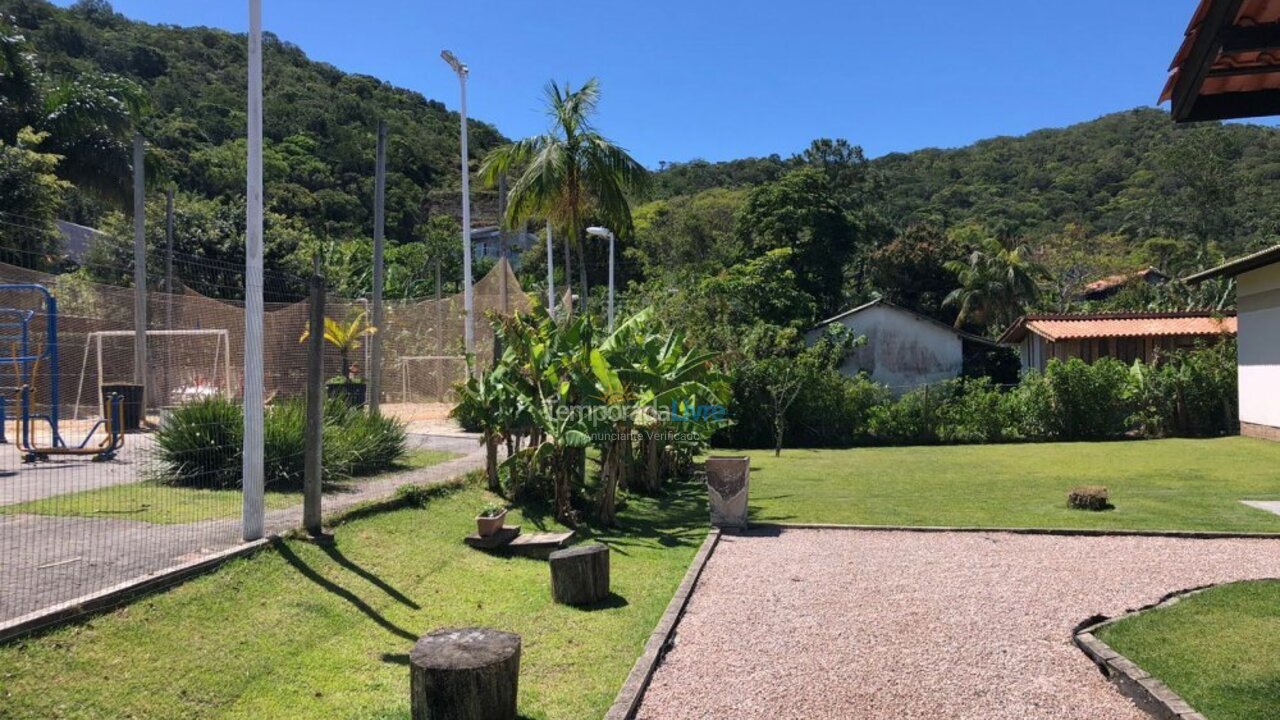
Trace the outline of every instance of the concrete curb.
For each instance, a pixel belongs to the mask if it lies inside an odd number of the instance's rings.
[[[1098,537],[1149,537],[1191,539],[1259,539],[1280,540],[1280,533],[1200,531],[1153,531],[1114,529],[1031,528],[916,526],[864,525],[810,523],[785,523],[753,522],[750,530],[784,529],[884,531],[931,533],[991,533],[1033,535]]]
[[[275,535],[230,548],[211,555],[130,580],[91,594],[51,606],[0,624],[0,643],[4,643],[57,625],[124,604],[141,596],[167,588],[212,570],[233,559],[249,556],[269,546]]]
[[[636,662],[604,720],[631,720],[637,711],[644,693],[662,657],[670,647],[677,625],[687,606],[695,586],[721,535],[721,530],[712,528],[690,565],[680,585],[646,644],[643,654]]]
[[[1218,586],[1212,585],[1173,593],[1154,604],[1115,617],[1093,622],[1088,621],[1073,634],[1073,643],[1092,660],[1121,693],[1133,700],[1138,707],[1160,720],[1206,720],[1205,716],[1197,711],[1179,695],[1158,679],[1152,676],[1135,663],[1113,649],[1094,634],[1097,630],[1132,616],[1176,604],[1182,600]]]

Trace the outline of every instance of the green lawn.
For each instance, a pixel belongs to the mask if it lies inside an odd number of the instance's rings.
[[[1225,439],[895,448],[862,448],[846,450],[784,450],[781,459],[764,450],[751,451],[751,517],[755,521],[890,525],[1248,531],[1280,532],[1280,517],[1240,504],[1241,499],[1280,499],[1280,443],[1238,437]],[[1114,510],[1096,513],[1068,509],[1065,498],[1073,485],[1100,484],[1109,487]]]
[[[633,498],[619,515],[625,531],[599,537],[612,547],[611,576],[615,599],[592,611],[552,604],[546,561],[492,556],[463,546],[461,538],[474,530],[474,516],[489,497],[475,484],[432,499],[425,506],[363,516],[337,527],[337,546],[328,549],[293,540],[159,595],[148,597],[118,611],[14,645],[0,647],[0,715],[9,718],[408,718],[408,653],[418,635],[443,626],[490,626],[518,632],[523,638],[519,704],[527,718],[599,718],[605,713],[670,599],[707,531],[703,488],[689,484],[674,487],[664,500]],[[508,519],[531,529],[531,519],[513,510]]]
[[[159,524],[177,524],[238,516],[242,510],[242,493],[238,490],[211,490],[168,486],[155,481],[144,481],[55,496],[26,503],[0,507],[0,514],[34,514],[38,515],[119,518]],[[400,465],[393,472],[429,467],[454,458],[456,454],[435,450],[418,449],[408,452]],[[266,508],[271,511],[302,504],[302,494],[298,492],[267,492],[265,496]]]
[[[1172,606],[1140,614],[1103,628],[1098,634],[1100,638],[1154,676],[1162,680],[1210,720],[1253,720],[1276,717],[1280,703],[1280,581],[1245,582],[1218,587],[1188,598]]]

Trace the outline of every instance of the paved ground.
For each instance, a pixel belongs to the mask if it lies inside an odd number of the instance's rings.
[[[1169,592],[1207,584],[1249,578],[1280,577],[1280,541],[1036,536],[992,533],[926,533],[790,529],[774,536],[725,536],[709,562],[678,630],[675,646],[658,670],[640,708],[639,718],[893,718],[1145,720],[1145,716],[1113,688],[1070,641],[1074,626],[1095,614],[1114,615],[1155,602]]]
[[[10,619],[231,547],[242,541],[239,518],[174,525],[157,525],[130,520],[24,515],[0,516],[0,623]],[[484,454],[474,437],[411,436],[411,445],[460,453],[461,457],[433,467],[366,480],[355,484],[353,491],[325,495],[324,508],[326,513],[391,495],[400,485],[437,483],[484,466]],[[267,512],[267,533],[281,532],[301,525],[301,506]]]

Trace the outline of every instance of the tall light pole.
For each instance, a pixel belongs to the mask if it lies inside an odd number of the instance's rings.
[[[242,529],[244,540],[250,541],[262,538],[264,531],[264,467],[263,410],[264,391],[263,356],[263,181],[262,40],[261,0],[249,0],[250,26],[248,44],[248,127],[245,307],[244,371],[243,390],[244,426],[243,430]]]
[[[588,227],[587,232],[589,236],[607,238],[609,242],[608,302],[607,318],[609,331],[612,332],[614,328],[614,308],[615,236],[609,228],[597,227]]]
[[[465,349],[468,354],[474,353],[474,319],[472,273],[471,213],[469,190],[469,165],[466,84],[470,69],[448,50],[442,50],[441,58],[452,68],[459,78],[461,90],[460,115],[462,204],[464,296],[464,327]]]

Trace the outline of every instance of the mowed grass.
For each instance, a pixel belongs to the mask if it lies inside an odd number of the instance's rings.
[[[291,540],[160,595],[145,598],[115,612],[0,649],[0,716],[7,718],[353,718],[409,718],[409,652],[418,636],[441,627],[488,626],[520,633],[523,643],[519,691],[519,710],[527,718],[595,719],[604,715],[706,535],[705,491],[695,484],[676,485],[661,499],[632,498],[619,516],[624,530],[596,535],[611,547],[612,601],[589,611],[552,603],[547,561],[494,556],[465,547],[461,539],[475,529],[474,516],[491,497],[474,484],[429,500],[425,506],[369,515],[338,526],[336,547],[326,548]],[[513,510],[507,519],[532,530],[544,520]]]
[[[55,496],[25,503],[0,507],[0,514],[25,514],[125,519],[158,524],[178,524],[240,516],[242,509],[242,493],[238,490],[213,490],[170,486],[154,481],[143,481]],[[456,454],[437,450],[419,449],[409,451],[403,460],[392,472],[424,468],[455,458]],[[283,509],[302,504],[302,492],[268,492],[264,495],[267,510]]]
[[[1097,633],[1104,641],[1170,687],[1210,720],[1255,720],[1280,716],[1280,581],[1258,581],[1221,586],[1187,598],[1174,605],[1142,613],[1109,626]]]
[[[1173,439],[1153,441],[852,449],[848,450],[784,450],[780,459],[767,450],[745,451],[752,459],[750,498],[752,521],[924,526],[1280,532],[1280,516],[1243,505],[1240,500],[1280,500],[1280,443],[1236,437],[1204,440]],[[1092,512],[1068,509],[1065,499],[1072,486],[1100,484],[1109,488],[1113,510]]]

